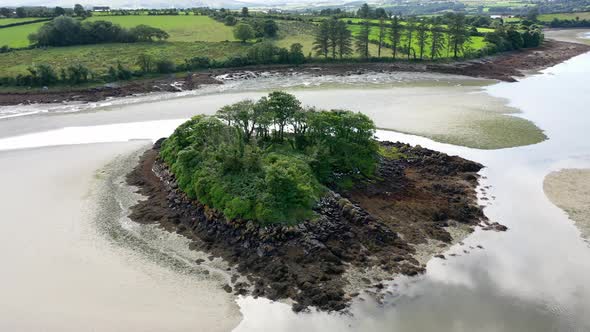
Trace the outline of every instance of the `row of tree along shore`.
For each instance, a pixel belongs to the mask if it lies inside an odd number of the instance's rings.
[[[482,49],[475,50],[470,46],[471,38],[474,33],[473,28],[468,24],[465,14],[450,14],[446,25],[435,22],[431,23],[424,20],[420,21],[412,17],[403,22],[396,15],[390,20],[380,18],[377,24],[368,19],[360,23],[360,30],[356,37],[352,35],[345,22],[336,18],[323,20],[320,24],[314,42],[314,49],[317,55],[325,58],[340,59],[353,55],[355,50],[360,58],[367,59],[371,57],[370,48],[370,43],[377,44],[377,57],[381,58],[383,49],[390,48],[392,58],[396,59],[400,53],[405,55],[406,59],[423,60],[428,53],[431,60],[442,57],[444,53],[453,57],[479,57],[505,51],[538,46],[543,42],[543,35],[540,29],[534,25],[520,29],[513,26],[500,25],[494,31],[483,34],[488,45]],[[373,27],[377,29],[376,40],[371,38]]]

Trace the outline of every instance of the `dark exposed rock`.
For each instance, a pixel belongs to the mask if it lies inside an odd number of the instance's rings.
[[[351,190],[339,193],[330,191],[320,200],[315,208],[318,218],[305,221],[293,226],[276,225],[264,226],[248,220],[226,220],[221,213],[197,201],[191,200],[180,190],[173,175],[157,157],[161,139],[141,159],[139,164],[128,176],[128,182],[139,187],[139,192],[149,197],[132,208],[131,219],[140,222],[156,222],[169,231],[176,231],[192,239],[191,248],[206,251],[212,255],[208,258],[222,257],[248,278],[252,286],[236,282],[238,278],[232,277],[233,286],[225,285],[224,290],[241,296],[249,292],[254,296],[263,296],[273,300],[288,298],[294,300],[293,310],[300,311],[310,306],[329,311],[346,309],[351,297],[344,293],[346,282],[343,275],[349,265],[360,269],[378,267],[392,274],[400,273],[411,276],[423,273],[424,269],[413,256],[415,250],[412,245],[434,239],[450,242],[451,238],[446,229],[449,218],[474,227],[485,217],[480,207],[476,205],[476,181],[464,181],[468,174],[475,178],[482,165],[419,147],[414,147],[400,143],[385,142],[381,144],[397,148],[409,158],[396,160],[382,159],[378,167],[376,180],[359,183]],[[366,279],[366,286],[371,286],[370,280]]]

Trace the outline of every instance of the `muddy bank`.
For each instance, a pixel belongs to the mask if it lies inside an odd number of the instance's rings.
[[[546,176],[543,186],[546,194],[552,203],[565,211],[572,220],[576,223],[576,227],[580,230],[582,236],[586,239],[590,239],[590,169],[564,169],[564,170],[553,172]]]
[[[307,74],[316,76],[329,75],[353,75],[371,72],[428,72],[459,75],[481,78],[494,79],[511,82],[515,81],[515,77],[524,76],[523,72],[528,72],[543,69],[557,64],[577,55],[590,51],[590,45],[548,40],[539,48],[522,50],[474,60],[453,62],[408,62],[402,61],[391,63],[378,63],[308,64],[297,67],[280,65],[274,66],[257,66],[235,69],[223,69],[203,71],[196,74],[190,74],[183,78],[172,77],[168,78],[145,79],[108,87],[104,86],[88,89],[78,89],[67,91],[45,91],[37,89],[22,92],[6,93],[0,93],[0,106],[7,105],[42,103],[54,103],[67,101],[94,102],[111,97],[123,97],[136,94],[155,92],[173,92],[195,89],[202,85],[223,83],[224,80],[257,78],[264,75]]]
[[[152,79],[143,79],[126,82],[120,82],[92,88],[75,88],[64,90],[52,90],[32,89],[28,91],[10,92],[0,92],[0,106],[24,104],[49,103],[72,102],[96,102],[109,98],[124,97],[138,94],[158,92],[177,92],[188,90],[197,89],[200,85],[215,84],[223,84],[207,73],[198,73],[189,75],[183,78],[171,77],[163,77]]]
[[[424,272],[424,267],[416,258],[420,253],[415,247],[435,240],[441,243],[440,251],[453,240],[449,231],[456,226],[472,230],[479,224],[491,229],[506,230],[502,225],[488,223],[477,202],[475,190],[482,165],[419,147],[413,147],[399,143],[382,143],[399,148],[408,158],[396,160],[383,159],[378,167],[377,180],[356,185],[352,190],[339,193],[331,192],[322,199],[316,208],[317,220],[304,222],[294,226],[262,226],[242,220],[227,221],[220,213],[195,201],[190,201],[178,188],[173,176],[158,158],[159,142],[155,146],[144,154],[138,165],[128,176],[128,183],[139,188],[139,192],[149,198],[132,208],[131,219],[143,223],[158,223],[165,229],[183,234],[192,240],[192,247],[208,252],[214,257],[221,257],[236,267],[240,274],[247,277],[248,282],[235,282],[225,287],[228,292],[266,297],[273,300],[291,300],[296,312],[313,305],[322,310],[343,310],[357,293],[370,287],[377,292],[383,288],[383,275],[393,278],[396,274],[415,275]]]

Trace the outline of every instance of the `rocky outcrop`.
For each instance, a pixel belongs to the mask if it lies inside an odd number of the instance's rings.
[[[290,299],[294,301],[293,309],[297,311],[313,306],[323,310],[343,310],[352,297],[343,290],[350,288],[344,273],[351,268],[361,271],[376,268],[392,276],[397,274],[416,275],[425,270],[413,256],[415,252],[413,244],[433,238],[443,241],[451,241],[450,235],[445,230],[450,218],[475,227],[484,216],[475,199],[476,173],[483,166],[457,157],[452,157],[429,150],[396,143],[383,143],[398,148],[406,154],[407,158],[396,160],[383,159],[379,165],[377,180],[360,183],[350,191],[338,193],[330,191],[320,200],[315,209],[317,218],[294,225],[263,225],[247,220],[227,220],[218,211],[189,198],[180,190],[173,175],[158,158],[159,141],[152,149],[146,152],[138,165],[128,177],[128,182],[139,187],[139,192],[147,196],[147,200],[139,202],[132,210],[130,218],[142,223],[158,223],[166,229],[178,232],[192,239],[194,248],[208,252],[214,256],[221,257],[237,267],[238,272],[247,277],[250,282],[227,285],[226,290],[238,294],[250,294],[275,300]],[[424,191],[429,191],[433,201],[424,200]],[[374,280],[367,280],[365,287],[369,287]]]

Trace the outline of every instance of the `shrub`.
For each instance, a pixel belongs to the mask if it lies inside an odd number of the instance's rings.
[[[54,84],[58,82],[58,77],[54,70],[50,65],[44,64],[40,64],[35,66],[29,67],[28,70],[30,73],[30,84],[33,85],[44,86],[48,86]]]
[[[233,26],[237,23],[237,19],[232,15],[227,15],[224,19],[224,21],[225,25],[229,26]]]
[[[194,57],[190,59],[185,59],[184,69],[187,70],[205,69],[210,67],[211,65],[211,60],[207,57]]]
[[[173,73],[176,69],[175,63],[170,60],[166,59],[162,59],[156,62],[156,69],[158,73]]]
[[[245,23],[241,23],[237,25],[236,25],[233,32],[236,39],[240,40],[245,43],[246,41],[255,37],[254,35],[254,31],[250,25]]]

